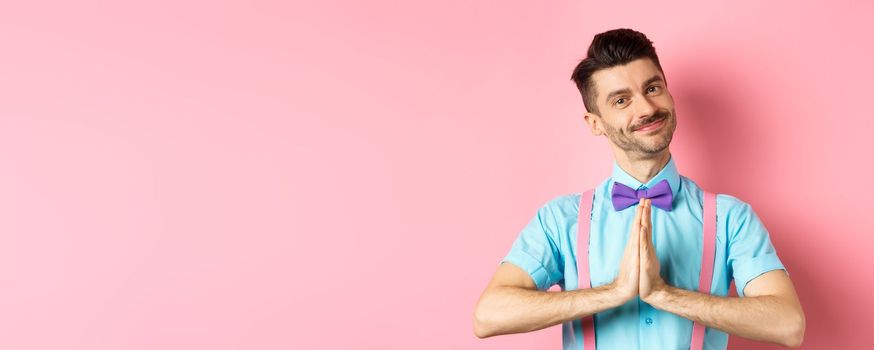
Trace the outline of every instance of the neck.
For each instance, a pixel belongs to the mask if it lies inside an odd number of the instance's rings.
[[[667,148],[656,154],[643,154],[619,152],[614,153],[618,166],[634,178],[642,183],[646,183],[658,174],[661,169],[669,162],[671,155]]]

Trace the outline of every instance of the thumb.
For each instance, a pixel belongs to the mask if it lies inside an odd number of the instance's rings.
[[[640,237],[639,230],[633,232],[630,238],[631,244],[631,253],[627,262],[631,264],[630,269],[631,278],[635,279],[639,278],[640,260],[640,243],[639,245]]]
[[[633,247],[633,255],[635,256],[636,260],[639,260],[641,253],[641,241],[642,237],[641,230],[638,228],[639,229],[635,230],[631,238],[632,239],[634,240]]]
[[[646,247],[643,241],[645,234],[642,229],[636,233],[637,243],[637,260],[638,278],[642,278],[644,274],[643,272],[646,268],[646,253],[647,255]]]

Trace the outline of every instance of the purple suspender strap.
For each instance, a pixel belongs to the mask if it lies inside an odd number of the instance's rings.
[[[702,267],[699,279],[699,292],[709,294],[712,280],[715,250],[716,226],[716,194],[704,191],[703,217],[703,244]],[[579,277],[578,289],[591,288],[588,247],[589,245],[590,227],[594,190],[588,190],[581,195],[578,220],[577,255],[577,269]],[[595,341],[594,314],[581,319],[584,350],[591,350],[596,348]],[[703,349],[703,344],[705,332],[705,326],[694,322],[690,349]]]

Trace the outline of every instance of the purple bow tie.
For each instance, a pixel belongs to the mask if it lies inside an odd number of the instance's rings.
[[[613,205],[616,211],[620,211],[639,202],[639,198],[648,198],[652,200],[652,205],[667,211],[671,211],[673,198],[671,189],[667,180],[662,180],[651,188],[647,189],[635,190],[618,182],[614,182],[611,196]]]

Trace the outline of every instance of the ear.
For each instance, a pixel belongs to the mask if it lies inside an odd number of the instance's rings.
[[[603,128],[601,117],[598,115],[587,111],[584,115],[584,119],[589,127],[592,135],[598,136],[605,135]]]

